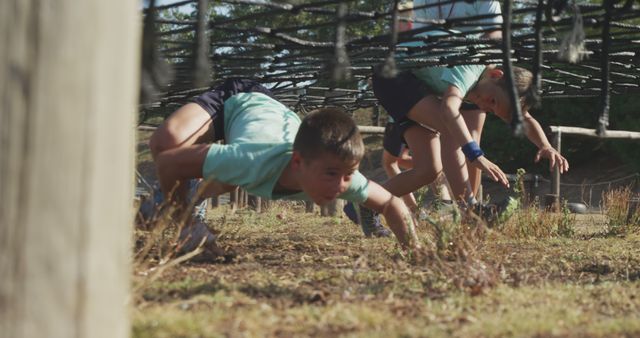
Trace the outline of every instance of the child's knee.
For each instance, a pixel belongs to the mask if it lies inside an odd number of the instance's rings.
[[[434,182],[437,178],[442,169],[435,168],[434,166],[430,166],[428,167],[414,168],[415,174],[415,175],[421,184],[421,186]]]
[[[160,153],[164,150],[166,150],[164,146],[163,145],[162,137],[163,132],[159,129],[157,129],[152,135],[149,140],[148,145],[150,150],[153,157],[157,162],[157,158]]]
[[[158,175],[164,177],[168,176],[172,176],[174,169],[174,164],[170,155],[160,152],[155,155],[155,163],[157,170]]]
[[[153,157],[156,158],[162,152],[176,147],[177,145],[175,140],[175,136],[171,134],[167,128],[163,125],[158,128],[152,135],[149,141],[149,147]]]

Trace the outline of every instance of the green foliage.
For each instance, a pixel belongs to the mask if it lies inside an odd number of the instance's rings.
[[[514,185],[513,190],[516,195],[516,197],[520,202],[524,202],[526,198],[525,194],[526,192],[524,185],[524,180],[526,172],[526,170],[522,168],[518,168],[516,171],[516,180]]]
[[[557,230],[557,234],[562,237],[567,237],[569,238],[574,236],[575,232],[575,216],[571,212],[568,207],[566,199],[563,204],[561,212],[562,212],[562,216],[559,220]]]
[[[537,199],[527,208],[520,208],[514,211],[512,217],[501,224],[500,231],[507,236],[513,238],[538,238],[569,237],[574,236],[576,219],[574,214],[571,214],[565,203],[561,213],[553,213],[539,208],[539,202]]]

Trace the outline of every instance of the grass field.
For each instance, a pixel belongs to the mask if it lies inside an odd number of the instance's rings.
[[[419,255],[403,255],[392,238],[365,239],[358,227],[347,220],[306,213],[300,204],[276,203],[261,215],[244,209],[232,214],[225,206],[210,211],[210,225],[220,233],[220,244],[234,250],[237,255],[232,262],[209,264],[182,263],[164,270],[157,278],[158,262],[152,253],[137,259],[134,274],[133,337],[281,337],[304,336],[405,337],[585,337],[640,336],[640,235],[636,226],[612,233],[609,217],[543,213],[532,210],[521,211],[500,227],[490,230],[479,224],[453,225],[445,222],[436,227],[427,223],[419,225],[418,233],[426,249]]]
[[[232,214],[226,205],[209,211],[210,226],[219,232],[220,244],[234,251],[237,256],[229,263],[200,264],[163,259],[170,248],[172,228],[156,234],[137,230],[136,248],[149,247],[149,253],[135,255],[133,276],[133,337],[339,337],[640,337],[640,210],[631,224],[625,220],[629,191],[618,191],[605,196],[608,207],[605,215],[581,215],[545,213],[533,208],[521,210],[505,223],[491,230],[474,221],[459,226],[449,222],[421,223],[417,230],[425,249],[417,255],[406,255],[399,250],[393,238],[365,239],[359,227],[344,218],[319,217],[318,213],[305,213],[301,204],[278,202],[261,214],[242,209]],[[151,180],[154,171],[145,141],[139,144],[138,169]],[[371,150],[362,165],[373,168],[380,161]],[[379,139],[367,143],[369,149],[379,148]],[[147,138],[149,133],[141,133],[141,139]]]

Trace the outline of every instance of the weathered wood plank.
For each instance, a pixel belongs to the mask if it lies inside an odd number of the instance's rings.
[[[0,113],[0,248],[0,335],[4,337],[128,337],[130,333],[128,304],[130,271],[135,136],[134,130],[138,91],[139,57],[139,3],[129,1],[59,0],[52,4],[29,0],[8,0],[0,2],[0,95],[2,102]]]

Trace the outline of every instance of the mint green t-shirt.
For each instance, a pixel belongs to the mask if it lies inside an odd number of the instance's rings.
[[[438,95],[443,94],[446,89],[451,85],[457,87],[461,92],[463,96],[474,86],[486,68],[485,65],[475,65],[459,65],[451,67],[441,66],[432,66],[420,68],[412,70],[412,73]],[[442,31],[430,31],[419,35],[426,36],[446,35],[449,33]],[[424,44],[420,41],[413,41],[401,44],[401,46],[420,46]]]
[[[203,175],[206,179],[239,186],[252,194],[269,199],[307,200],[309,196],[303,192],[287,195],[274,194],[273,189],[292,156],[293,143],[301,122],[298,116],[281,103],[262,93],[239,93],[226,100],[224,104],[224,118],[225,144],[211,144],[203,166]],[[347,191],[338,197],[358,203],[363,203],[368,197],[368,180],[357,170],[352,177],[351,184]]]
[[[438,5],[414,10],[416,18],[431,19],[449,19],[480,16],[495,15],[491,17],[479,19],[473,21],[477,26],[472,25],[457,27],[461,32],[476,30],[482,28],[486,29],[493,28],[499,29],[502,22],[500,3],[497,1],[475,1],[471,3],[460,1],[448,4],[439,5],[440,0],[414,0],[413,5],[417,8],[424,5]],[[422,81],[438,94],[442,94],[450,85],[457,87],[462,93],[463,97],[477,81],[485,69],[485,65],[460,65],[452,67],[427,67],[414,70],[413,73]],[[440,31],[429,31],[420,35],[442,35],[447,33]],[[417,20],[413,28],[420,28],[427,25],[422,23]],[[415,42],[410,45],[416,45]]]
[[[458,65],[453,67],[435,66],[437,67],[427,67],[413,70],[414,75],[438,94],[443,94],[446,89],[451,85],[455,86],[460,90],[463,98],[467,93],[476,83],[482,74],[486,67],[485,65]]]

